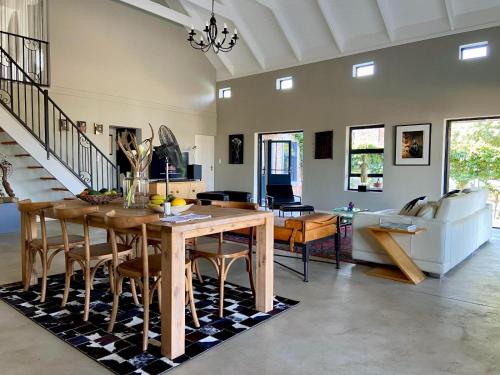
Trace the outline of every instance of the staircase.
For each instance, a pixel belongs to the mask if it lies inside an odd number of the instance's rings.
[[[23,168],[32,172],[40,170],[40,181],[47,183],[59,182],[59,185],[51,186],[52,191],[77,193],[86,188],[97,190],[104,188],[118,188],[118,168],[102,153],[53,100],[45,89],[23,69],[9,53],[0,45],[0,102],[4,110],[0,110],[0,125],[3,131],[0,135],[0,151],[17,159],[26,159],[30,161]],[[47,77],[40,73],[37,77]]]

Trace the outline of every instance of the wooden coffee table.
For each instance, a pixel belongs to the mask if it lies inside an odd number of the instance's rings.
[[[416,235],[425,231],[423,228],[418,228],[414,231],[410,232],[402,230],[383,228],[379,226],[368,227],[368,231],[382,247],[400,270],[387,267],[377,267],[367,272],[369,275],[393,280],[406,283],[417,284],[421,282],[425,279],[425,275],[394,239],[391,234],[393,233],[409,235]]]

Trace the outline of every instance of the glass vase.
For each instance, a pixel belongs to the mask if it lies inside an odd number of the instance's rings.
[[[124,183],[124,208],[146,208],[149,202],[149,179],[144,176],[144,174],[134,173],[131,175],[134,177],[129,177],[125,178]]]

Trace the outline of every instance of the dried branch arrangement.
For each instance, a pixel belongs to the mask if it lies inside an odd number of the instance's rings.
[[[131,165],[132,171],[132,183],[127,192],[125,199],[126,199],[127,207],[131,207],[135,202],[136,194],[140,183],[140,179],[144,179],[144,173],[148,168],[152,160],[153,152],[153,146],[154,134],[153,127],[149,124],[151,131],[151,137],[146,139],[139,144],[135,135],[128,132],[123,133],[121,137],[117,139],[117,144],[127,157]]]
[[[138,177],[142,173],[147,170],[152,159],[153,153],[152,151],[153,147],[154,134],[153,127],[149,124],[151,131],[151,137],[146,139],[139,144],[135,135],[125,131],[117,141],[119,147],[124,152],[132,167],[133,177]]]

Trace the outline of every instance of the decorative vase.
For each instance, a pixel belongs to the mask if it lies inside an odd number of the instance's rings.
[[[144,173],[133,172],[130,177],[124,178],[124,208],[146,208],[149,201],[149,179],[145,177]]]

